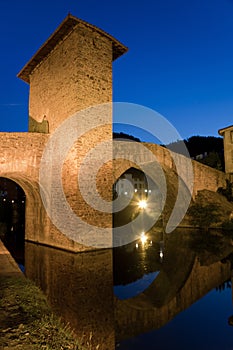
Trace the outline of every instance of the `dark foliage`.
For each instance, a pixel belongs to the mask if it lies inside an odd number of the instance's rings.
[[[228,201],[233,202],[233,185],[227,178],[226,182],[226,186],[225,188],[221,187],[218,188],[217,192],[221,194],[226,197]]]
[[[224,282],[220,285],[216,287],[216,291],[222,292],[223,291],[226,289],[230,289],[232,285],[231,282],[230,278],[229,280],[228,280]]]
[[[189,138],[182,141],[177,141],[166,146],[175,152],[183,154],[181,144],[184,143],[191,157],[202,163],[219,170],[224,170],[224,156],[223,143],[223,139],[219,137],[209,136],[193,136]],[[198,158],[196,157],[202,155]]]
[[[113,139],[127,140],[131,140],[136,142],[140,142],[142,141],[138,138],[133,136],[134,135],[129,135],[125,133],[121,132],[120,133],[114,132],[113,133]]]
[[[223,249],[223,242],[222,237],[215,235],[213,235],[208,232],[198,231],[200,232],[194,235],[193,235],[191,240],[190,241],[189,245],[191,250],[192,250],[199,256],[203,254],[204,252],[208,252],[211,254],[216,255],[220,254],[222,249]]]
[[[201,205],[196,203],[195,203],[189,208],[188,213],[189,217],[190,215],[190,221],[192,225],[202,228],[207,231],[210,226],[218,222],[219,221],[218,206],[214,204]]]

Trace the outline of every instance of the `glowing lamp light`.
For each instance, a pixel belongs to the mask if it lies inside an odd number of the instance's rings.
[[[142,209],[146,209],[147,205],[147,204],[146,200],[140,200],[138,203],[139,208]]]

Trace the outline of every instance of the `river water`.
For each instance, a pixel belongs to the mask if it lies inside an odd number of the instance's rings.
[[[126,246],[114,249],[76,254],[26,242],[25,247],[25,275],[37,283],[45,293],[52,307],[75,331],[85,344],[90,344],[89,349],[95,349],[99,344],[99,349],[144,350],[196,349],[227,350],[233,349],[233,330],[231,318],[233,314],[231,281],[233,258],[233,248],[230,240],[214,232],[206,234],[191,230],[179,229],[168,235],[161,232],[152,231],[140,239]]]

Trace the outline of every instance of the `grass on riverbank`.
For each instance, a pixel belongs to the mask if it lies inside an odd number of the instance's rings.
[[[45,297],[41,291],[29,280],[22,276],[12,277],[5,276],[0,278],[0,349],[21,349],[25,350],[38,349],[44,349],[48,350],[53,349],[70,349],[79,350],[83,349],[78,343],[69,327],[63,325],[59,318],[54,315],[49,307]]]

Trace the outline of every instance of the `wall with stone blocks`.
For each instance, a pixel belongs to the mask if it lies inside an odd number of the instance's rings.
[[[59,43],[41,63],[35,68],[30,77],[30,85],[29,116],[41,123],[45,114],[49,124],[49,129],[51,133],[66,119],[79,111],[94,105],[112,101],[112,42],[106,37],[79,23],[65,39]]]
[[[49,136],[41,133],[0,133],[0,143],[1,147],[0,162],[0,176],[8,178],[14,181],[22,187],[26,195],[26,219],[25,238],[32,241],[76,251],[88,249],[84,247],[72,241],[62,234],[51,222],[47,215],[41,200],[39,185],[39,170],[41,158],[44,148]]]
[[[143,144],[144,149],[148,148],[152,153],[138,152],[136,143],[117,141],[117,146],[110,147],[110,153],[116,157],[121,154],[121,159],[107,162],[97,171],[96,182],[96,189],[90,188],[90,177],[96,170],[98,161],[105,157],[105,151],[109,156],[109,149],[105,149],[95,160],[90,162],[83,176],[84,194],[88,194],[92,204],[87,204],[82,195],[78,184],[78,176],[80,172],[80,167],[87,153],[102,141],[107,140],[111,129],[111,125],[92,130],[78,140],[67,155],[61,171],[62,185],[67,201],[74,213],[91,226],[89,234],[93,236],[93,241],[98,247],[98,239],[95,240],[95,227],[111,228],[113,215],[92,207],[95,202],[94,194],[98,191],[101,198],[111,202],[112,194],[112,185],[119,176],[132,166],[139,167],[140,162],[144,164],[151,163],[155,155],[163,170],[168,180],[168,191],[172,192],[169,198],[175,199],[177,194],[175,184],[177,178],[175,165],[170,153],[166,148],[152,144]],[[74,251],[80,251],[94,249],[83,244],[74,242],[59,231],[51,222],[47,215],[40,197],[39,184],[39,172],[41,157],[50,135],[39,133],[0,133],[1,152],[0,157],[0,176],[11,179],[19,184],[25,192],[26,196],[26,239]],[[225,186],[226,175],[219,171],[212,169],[192,160],[194,177],[194,185],[193,198],[198,190],[207,189],[215,192],[219,187]],[[178,156],[178,163],[180,168],[186,166],[185,156]],[[135,157],[136,163],[123,159],[128,157],[129,153]],[[52,167],[50,172],[57,171],[56,166]],[[50,183],[56,193],[56,184]],[[58,205],[58,209],[62,214],[63,207]]]
[[[113,151],[114,156],[118,156],[120,154],[125,154],[126,160],[129,154],[129,149],[135,160],[135,164],[127,160],[123,161],[122,160],[118,161],[114,167],[114,174],[116,179],[129,168],[132,166],[139,168],[138,164],[144,164],[157,161],[161,166],[166,174],[170,170],[177,172],[177,166],[179,169],[181,174],[183,173],[186,177],[188,183],[190,175],[193,175],[193,191],[192,195],[194,199],[198,191],[205,189],[216,192],[219,187],[225,187],[226,183],[227,175],[224,173],[215,169],[211,168],[196,161],[191,160],[192,167],[189,172],[187,169],[187,158],[183,156],[172,152],[166,148],[156,144],[144,143],[142,144],[145,148],[150,150],[152,154],[148,154],[146,150],[139,152],[138,149],[137,143],[116,141],[116,142],[120,143],[115,145]],[[174,160],[174,159],[176,159],[176,166]]]

